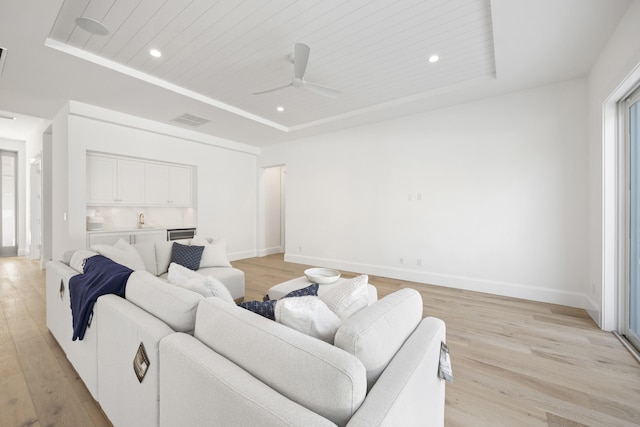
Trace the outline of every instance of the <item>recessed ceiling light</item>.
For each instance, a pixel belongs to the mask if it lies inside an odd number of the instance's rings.
[[[278,112],[282,112],[284,111],[284,107],[280,106],[278,106],[277,109]]]
[[[97,20],[92,18],[84,17],[79,17],[75,19],[75,24],[84,30],[96,35],[102,35],[100,36],[108,35],[109,31],[106,26]]]
[[[431,55],[428,60],[430,63],[434,63],[438,61],[439,60],[439,56],[434,54],[435,55]]]
[[[150,52],[150,55],[156,58],[158,58],[162,56],[162,53],[157,49],[150,49],[149,54]]]

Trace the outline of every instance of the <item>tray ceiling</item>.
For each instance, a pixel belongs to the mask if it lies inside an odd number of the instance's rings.
[[[65,0],[49,34],[49,46],[256,121],[284,130],[292,130],[370,110],[380,106],[428,95],[432,91],[474,79],[495,77],[495,68],[490,4],[488,0],[314,1],[247,1],[225,0],[164,1],[154,0]],[[294,70],[290,58],[296,42],[306,43],[311,49],[306,80],[339,89],[343,93],[335,99],[293,87],[262,95],[252,95],[258,91],[290,83]],[[110,30],[107,36],[94,35],[76,26],[76,17],[89,17],[101,22]],[[154,48],[162,52],[161,58],[152,57],[149,52]],[[435,53],[441,59],[432,64],[428,60]]]

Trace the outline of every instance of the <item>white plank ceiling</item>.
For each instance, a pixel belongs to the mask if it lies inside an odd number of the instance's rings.
[[[50,38],[70,48],[68,52],[82,56],[86,53],[105,59],[116,69],[122,66],[141,72],[140,78],[153,77],[289,128],[293,128],[421,94],[469,80],[495,75],[490,3],[486,0],[352,0],[348,1],[304,0],[299,1],[219,0],[65,0],[50,32]],[[304,42],[312,48],[305,80],[339,89],[343,94],[334,99],[296,88],[260,95],[251,93],[289,83],[294,68],[289,59],[296,42]],[[74,19],[81,16],[93,18],[103,23],[111,32],[106,36],[93,35],[77,26]],[[162,58],[154,58],[148,53],[151,48],[160,49]],[[438,63],[429,63],[428,58],[435,53],[441,57]],[[285,107],[283,113],[276,111],[277,106]]]
[[[18,118],[0,120],[0,138],[31,116],[50,120],[71,100],[255,146],[264,146],[383,120],[587,76],[593,64],[629,6],[631,0],[46,0],[1,0],[0,5],[0,45],[3,49],[4,68],[0,69],[0,111]],[[304,79],[342,91],[338,98],[325,97],[305,89],[292,87],[258,96],[252,93],[288,84],[294,72],[290,57],[297,42],[310,46],[310,58]],[[75,25],[78,17],[90,17],[103,23],[110,31],[105,37],[92,34]],[[205,121],[197,126],[173,120],[187,113]],[[163,56],[154,59],[148,52],[155,47]],[[437,64],[427,61],[432,54],[440,55]]]

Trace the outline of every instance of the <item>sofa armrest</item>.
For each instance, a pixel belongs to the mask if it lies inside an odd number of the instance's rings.
[[[281,395],[227,359],[215,352],[193,337],[182,333],[177,333],[166,337],[160,343],[160,426],[187,425],[191,426],[202,425],[285,426],[303,426],[307,427],[336,426],[333,423]],[[185,384],[188,384],[189,393],[185,393]]]
[[[104,295],[99,298],[96,305],[100,317],[98,324],[98,394],[101,407],[115,426],[153,427],[158,425],[159,405],[158,401],[159,385],[158,381],[160,360],[158,356],[160,340],[174,332],[167,324],[128,301],[116,295]],[[141,342],[144,347],[149,363],[146,374],[140,383],[133,368],[133,361]]]
[[[347,427],[384,426],[427,426],[439,427],[444,426],[445,382],[438,377],[438,370],[441,342],[445,341],[446,329],[443,321],[433,317],[427,317],[422,321],[396,354],[369,393],[361,406],[348,423]]]

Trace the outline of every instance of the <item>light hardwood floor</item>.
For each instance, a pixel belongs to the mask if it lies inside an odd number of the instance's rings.
[[[446,387],[446,426],[640,426],[640,366],[611,333],[600,331],[584,310],[371,276],[370,282],[377,285],[380,298],[400,288],[411,287],[421,292],[424,302],[424,314],[441,318],[447,323],[447,338],[452,354],[455,383]],[[45,276],[36,263],[22,258],[0,258],[0,426],[105,426],[109,424],[46,328],[45,309]],[[261,299],[270,286],[301,275],[307,266],[283,262],[282,254],[233,262],[234,266],[246,272],[246,299]]]

